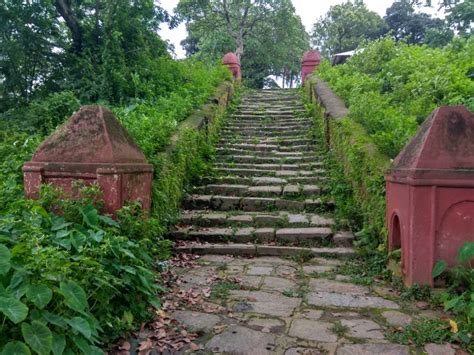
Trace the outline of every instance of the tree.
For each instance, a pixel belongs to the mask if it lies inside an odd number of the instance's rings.
[[[338,5],[331,6],[328,12],[323,16],[314,24],[311,36],[313,45],[319,49],[324,55],[329,56],[337,53],[355,49],[366,40],[372,40],[380,37],[385,32],[385,25],[381,17],[376,13],[368,9],[362,1],[356,1],[355,3],[349,2]]]
[[[474,23],[474,0],[439,0],[437,6],[444,9],[446,14],[446,20],[449,26],[463,36],[468,36],[473,33]],[[432,1],[426,0],[426,5],[433,6]]]
[[[387,10],[384,19],[391,33],[395,40],[406,39],[407,42],[413,44],[430,44],[434,46],[443,46],[449,42],[454,35],[445,24],[443,20],[436,18],[432,18],[429,14],[423,13],[416,13],[415,8],[416,2],[408,0],[397,0]]]
[[[201,0],[197,1],[191,0],[181,0],[177,7],[177,12],[185,22],[198,24],[199,28],[206,30],[214,27],[217,31],[225,31],[227,35],[231,37],[234,42],[234,52],[240,60],[244,52],[244,42],[259,22],[264,22],[273,9],[273,1],[269,0]],[[196,27],[194,31],[199,31]]]
[[[309,46],[308,36],[290,0],[255,1],[251,0],[180,0],[176,12],[181,20],[186,21],[188,36],[182,43],[186,50],[188,56],[195,55],[202,59],[213,61],[219,59],[227,52],[234,51],[241,60],[244,79],[249,87],[264,87],[266,78],[270,75],[285,76],[288,83],[295,83],[300,67],[299,60],[303,53]]]
[[[167,55],[167,44],[156,34],[160,23],[170,20],[166,12],[153,1],[109,0],[43,0],[29,1],[5,0],[0,3],[0,92],[0,112],[12,107],[26,103],[37,95],[64,90],[72,90],[85,102],[101,99],[116,103],[126,97],[136,95],[137,91],[132,78],[150,76],[149,72],[143,69],[143,63]]]

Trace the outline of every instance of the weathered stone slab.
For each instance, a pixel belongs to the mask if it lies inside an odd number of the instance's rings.
[[[237,225],[242,224],[252,223],[253,221],[253,216],[249,215],[237,215],[235,216],[230,216],[228,217],[228,221],[232,223]]]
[[[271,275],[273,271],[274,268],[271,266],[267,266],[251,265],[248,270],[247,273],[249,275]]]
[[[426,351],[427,355],[454,355],[456,354],[456,350],[449,344],[437,344],[432,343],[425,345],[424,350]]]
[[[252,306],[251,312],[280,317],[290,317],[296,307],[300,305],[302,299],[287,297],[280,294],[260,291],[247,291],[235,290],[230,292],[230,294],[232,299],[243,299]]]
[[[399,305],[392,301],[377,297],[348,294],[343,294],[327,292],[314,292],[308,294],[308,304],[316,306],[332,306],[336,307],[359,308],[381,308],[400,309]]]
[[[210,332],[214,326],[220,322],[220,319],[217,315],[198,312],[186,311],[174,311],[171,315],[171,317],[177,320],[181,323],[185,325],[187,329],[193,332],[201,333],[206,332]]]
[[[311,218],[310,224],[312,225],[319,226],[333,225],[334,224],[334,220],[332,218],[328,218],[321,216],[317,215],[313,215]]]
[[[290,228],[280,229],[276,231],[276,239],[284,241],[295,241],[316,239],[325,238],[329,237],[332,233],[331,229],[327,228],[313,227],[308,228]]]
[[[338,355],[372,355],[376,354],[391,355],[410,355],[409,347],[404,345],[392,344],[376,343],[378,344],[349,344],[339,347],[336,353]]]
[[[398,327],[400,326],[404,327],[410,324],[413,318],[409,315],[401,312],[395,311],[386,311],[382,313],[382,315],[387,321],[390,325]]]
[[[289,335],[302,339],[315,341],[322,342],[336,342],[338,338],[335,334],[330,331],[332,324],[330,323],[319,321],[304,319],[295,319],[292,323],[289,331]]]
[[[306,215],[298,214],[287,214],[288,222],[291,225],[298,224],[296,225],[308,224],[309,222],[308,218]]]
[[[316,279],[310,279],[309,284],[309,291],[315,291],[332,292],[346,294],[354,294],[363,295],[369,293],[369,289],[365,286],[358,285],[349,283],[318,278]]]
[[[253,185],[282,185],[287,183],[287,180],[281,178],[269,177],[256,177],[252,178]]]
[[[239,197],[225,196],[213,196],[211,202],[211,207],[217,210],[225,211],[238,209],[240,202],[241,198]]]
[[[353,319],[349,320],[342,320],[341,324],[349,328],[348,335],[355,338],[376,339],[384,339],[384,336],[379,325],[371,320],[361,319]]]
[[[281,193],[281,187],[279,186],[274,186],[270,185],[272,186],[254,186],[249,188],[248,190],[248,194],[254,196],[279,196]]]
[[[274,277],[268,276],[264,278],[264,280],[262,288],[264,290],[268,290],[282,292],[286,290],[294,289],[296,287],[296,283],[293,281],[279,277]]]
[[[285,322],[281,320],[272,318],[251,318],[248,323],[248,326],[256,329],[261,331],[265,333],[280,333],[284,331],[285,327]]]
[[[303,266],[303,271],[308,274],[313,273],[321,273],[330,272],[335,269],[334,268],[333,266],[321,265],[307,265]]]
[[[204,347],[209,351],[230,354],[256,354],[261,355],[270,354],[274,348],[276,339],[274,335],[264,333],[239,326],[233,325],[220,334],[214,336]]]
[[[275,238],[275,230],[272,228],[257,228],[254,232],[256,239],[260,242],[269,242],[274,240]]]

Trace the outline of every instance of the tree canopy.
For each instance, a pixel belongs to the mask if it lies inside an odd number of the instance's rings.
[[[350,2],[332,6],[326,14],[317,20],[313,27],[311,37],[313,45],[319,49],[324,55],[329,56],[337,53],[355,49],[361,43],[366,40],[371,40],[379,37],[386,31],[386,26],[382,18],[376,13],[369,10],[363,2],[359,1],[354,3]]]
[[[296,78],[299,71],[299,61],[304,51],[309,48],[309,40],[301,20],[295,13],[295,10],[290,0],[204,0],[200,1],[186,0],[181,0],[178,5],[176,11],[179,18],[187,23],[188,36],[183,43],[188,56],[194,55],[207,60],[216,60],[222,57],[226,52],[233,51],[241,60],[244,78],[250,87],[263,87],[265,83],[265,78],[272,75],[285,77],[288,83],[292,83]]]
[[[156,33],[161,22],[170,20],[168,14],[152,1],[133,1],[127,0],[105,1],[55,0],[21,1],[7,0],[0,3],[0,86],[0,111],[29,101],[42,91],[46,92],[73,89],[84,101],[94,101],[102,98],[117,103],[124,95],[129,96],[134,94],[132,75],[146,76],[141,72],[145,62],[167,55],[167,46]]]

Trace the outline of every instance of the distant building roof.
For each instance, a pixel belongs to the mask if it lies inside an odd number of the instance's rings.
[[[334,54],[331,60],[331,64],[334,65],[342,64],[346,62],[346,60],[355,54],[364,50],[365,49],[357,49],[353,50]]]

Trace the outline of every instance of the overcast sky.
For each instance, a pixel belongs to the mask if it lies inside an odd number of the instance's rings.
[[[295,6],[297,15],[301,17],[302,21],[305,26],[307,31],[310,32],[313,24],[315,23],[317,19],[326,13],[332,5],[338,4],[346,2],[346,0],[292,0],[294,6]],[[177,58],[185,58],[185,53],[179,43],[186,37],[186,30],[184,24],[181,24],[180,26],[170,31],[167,26],[163,25],[160,32],[160,36],[174,45]],[[376,12],[382,16],[384,16],[387,8],[390,7],[394,0],[365,0],[366,6],[371,10]],[[161,0],[161,6],[171,13],[176,6],[179,0]],[[436,10],[431,8],[424,8],[423,11],[428,12],[432,14],[436,14]]]

